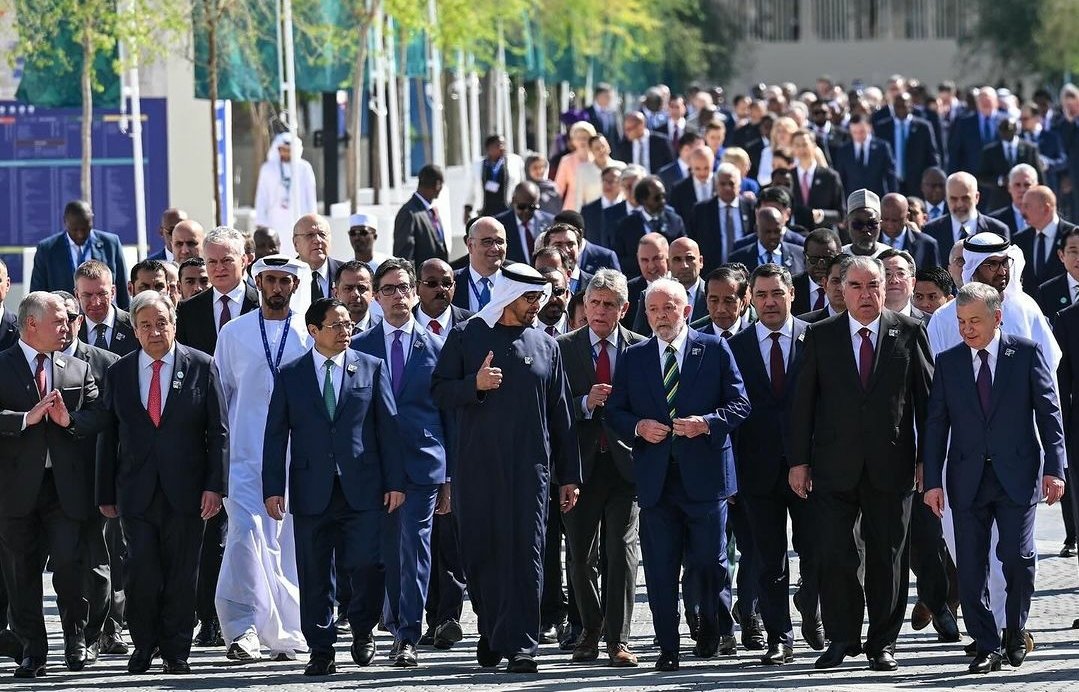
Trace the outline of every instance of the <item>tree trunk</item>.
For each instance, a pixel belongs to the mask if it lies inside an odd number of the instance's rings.
[[[370,23],[370,15],[365,15],[357,24],[359,38],[357,51],[352,70],[353,93],[348,103],[347,116],[346,184],[351,213],[356,213],[358,205],[360,153],[360,138],[361,134],[360,121],[362,116],[363,100],[364,67],[367,57],[367,34]]]
[[[208,48],[208,67],[211,128],[212,171],[213,177],[213,202],[215,225],[222,225],[224,221],[220,185],[220,164],[218,154],[218,142],[219,138],[218,123],[216,116],[216,105],[218,98],[218,52],[216,43],[217,37],[218,6],[209,0],[204,0],[204,8],[206,12]]]
[[[82,43],[83,55],[83,62],[81,74],[82,108],[81,137],[82,141],[80,187],[83,200],[92,204],[91,171],[92,146],[93,108],[92,77],[94,54],[89,27],[83,27]]]

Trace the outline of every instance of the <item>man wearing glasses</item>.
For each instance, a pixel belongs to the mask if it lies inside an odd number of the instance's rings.
[[[380,264],[391,257],[387,254],[378,252],[375,247],[378,236],[378,221],[375,216],[361,213],[350,215],[348,236],[356,260],[365,263],[370,269],[372,275],[377,272]]]
[[[413,310],[415,316],[421,327],[437,335],[444,335],[452,327],[470,317],[473,313],[454,304],[457,293],[457,285],[453,271],[449,264],[437,258],[431,258],[424,262],[420,267],[417,289],[418,302]]]
[[[507,259],[507,232],[505,226],[496,217],[480,217],[470,226],[466,240],[469,261],[468,266],[456,271],[454,275],[455,282],[461,289],[452,297],[452,303],[460,308],[475,313],[482,309],[490,302],[493,291],[501,276],[501,270]]]
[[[830,260],[840,252],[841,244],[838,234],[830,228],[821,228],[813,231],[805,238],[804,248],[806,273],[793,277],[794,293],[792,314],[801,315],[814,310],[824,309],[827,304],[826,285]]]
[[[301,217],[296,223],[293,230],[293,239],[299,259],[308,264],[312,271],[311,282],[311,296],[312,300],[333,296],[333,281],[341,262],[330,257],[331,232],[328,220],[317,214],[308,214]]]
[[[122,356],[138,348],[129,314],[115,305],[116,291],[112,270],[104,263],[97,260],[86,260],[74,273],[75,293],[84,316],[83,324],[80,328],[79,337],[82,341]]]
[[[856,256],[869,256],[875,258],[890,246],[879,242],[881,230],[881,205],[879,196],[872,191],[864,188],[853,191],[847,198],[847,224],[852,242],[843,246],[842,252]]]
[[[507,245],[506,258],[511,262],[528,262],[535,248],[537,238],[553,221],[552,215],[539,209],[540,192],[535,183],[525,181],[517,185],[511,199],[511,209],[494,217],[507,229]]]

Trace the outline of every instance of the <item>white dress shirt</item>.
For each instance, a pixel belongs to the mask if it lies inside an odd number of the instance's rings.
[[[140,399],[142,406],[148,410],[150,386],[151,386],[154,359],[144,351],[140,349],[138,359],[139,368],[138,370]],[[163,412],[168,395],[175,365],[175,342],[171,349],[160,359],[163,363],[158,375],[161,395],[161,408],[159,412]]]
[[[222,295],[228,297],[231,320],[241,315],[243,300],[246,294],[246,286],[244,282],[240,281],[235,288],[227,293],[222,293],[215,288],[212,288],[213,294],[213,316],[215,328],[220,331],[219,326],[223,309],[221,302]],[[328,263],[324,263],[323,268],[324,269]]]
[[[88,235],[86,240],[83,245],[77,245],[72,239],[70,235],[65,232],[69,248],[69,254],[71,257],[74,267],[77,268],[84,262],[91,259],[91,250],[87,245],[90,241],[90,236]]]
[[[759,241],[756,242],[756,250],[758,259],[765,263],[770,261],[780,265],[783,265],[782,249],[782,245],[778,246],[772,251],[767,250]],[[771,255],[771,260],[766,257]]]
[[[106,327],[104,336],[106,343],[111,344],[113,340],[115,319],[115,309],[111,304],[104,319],[101,323],[94,323],[88,316],[84,316],[87,334],[87,341],[90,345],[94,345],[97,337],[97,324],[104,324]]]
[[[991,378],[995,377],[995,371],[1000,344],[1001,332],[997,329],[992,340],[985,348],[988,353],[988,365],[990,370]],[[976,383],[981,366],[981,359],[978,354],[979,349],[970,348],[973,367],[973,375]]]
[[[761,354],[767,375],[771,378],[771,350],[773,341],[771,335],[774,331],[757,321],[755,328]],[[783,355],[784,371],[789,360],[793,331],[793,317],[789,316],[786,322],[775,332],[780,334],[779,344]]]
[[[698,203],[709,200],[714,195],[714,176],[709,176],[705,181],[701,181],[695,178],[693,180],[695,192],[695,197]]]
[[[758,165],[758,174],[756,180],[763,186],[771,185],[771,180],[773,165],[773,150],[768,139],[763,139],[763,145]]]
[[[444,339],[452,324],[452,316],[451,307],[447,307],[442,314],[436,317],[431,317],[425,314],[422,309],[418,309],[415,314],[415,318],[423,330],[431,331],[428,326],[432,321],[437,322],[440,326],[440,334]]]
[[[704,278],[698,277],[697,281],[691,286],[686,289],[687,293],[688,303],[691,309],[691,316],[695,308],[695,301],[699,293],[705,286]]]
[[[815,163],[808,169],[804,169],[800,163],[796,167],[796,172],[802,196],[807,193],[807,190],[811,190],[817,166]],[[803,198],[799,194],[799,199],[795,201],[800,204]]]
[[[641,166],[647,171],[651,172],[649,145],[650,132],[645,128],[644,134],[632,142],[632,149],[633,163]]]
[[[1065,274],[1068,288],[1068,292],[1069,304],[1075,304],[1079,298],[1079,281],[1077,281],[1068,273]]]
[[[324,297],[332,297],[331,286],[331,278],[328,274],[329,268],[329,262],[328,257],[318,269],[311,268],[313,276],[317,278]],[[215,294],[215,298],[219,297]]]
[[[852,142],[854,147],[854,154],[856,164],[863,166],[867,164],[869,157],[869,153],[871,148],[872,134],[868,134],[865,140],[860,144]]]
[[[869,338],[876,354],[879,336],[881,318],[879,315],[870,325],[863,325],[856,321],[853,317],[848,315],[849,325],[855,359],[856,371],[860,373],[860,351],[862,338],[859,332],[864,326],[871,331]]]
[[[336,365],[331,371],[331,378],[333,383],[335,402],[339,402],[343,385],[345,357],[346,351],[343,351],[330,359],[320,353],[317,348],[313,348],[312,351],[316,380],[319,392],[324,396],[325,364],[327,360],[331,360]]]
[[[731,218],[734,228],[733,233],[733,237],[736,241],[744,236],[741,211],[739,203],[740,198],[736,197],[732,202],[728,203],[718,197],[719,223],[722,240],[725,246],[727,239],[727,229],[724,227],[728,206],[731,211]],[[728,256],[733,251],[733,247],[724,247],[724,251]]]
[[[402,333],[400,338],[404,360],[402,365],[407,365],[410,355],[415,336],[416,323],[414,319],[410,316],[407,322],[400,327],[396,327],[383,320],[384,339],[385,341],[386,362],[389,366],[392,350],[392,346],[395,339],[394,332],[399,329]]]
[[[36,379],[38,351],[34,349],[20,339],[18,343],[28,364],[32,378]],[[53,354],[47,352],[43,368],[45,374],[46,384],[45,389],[46,393],[51,392],[53,388]],[[51,456],[47,451],[45,464],[45,468],[52,468]],[[25,430],[27,426],[26,419],[27,413],[23,414],[21,429]]]
[[[1036,250],[1037,246],[1036,242],[1038,233],[1044,236],[1043,247],[1043,251],[1045,254],[1042,259],[1043,263],[1048,261],[1053,254],[1055,241],[1059,224],[1059,216],[1054,213],[1051,221],[1042,229],[1036,231],[1034,242],[1032,245],[1032,253]]]
[[[665,341],[657,336],[657,343],[659,354],[660,372],[663,373],[666,360],[666,350],[669,345],[674,347],[677,366],[680,372],[683,365],[685,346],[688,336],[688,324],[681,331],[673,340],[669,342]]]
[[[469,266],[468,273],[471,278],[471,285],[464,287],[468,290],[469,308],[473,313],[480,311],[479,296],[483,291],[483,287],[482,280],[485,278],[477,272],[470,264]],[[486,277],[491,283],[489,290],[493,296],[494,288],[501,275],[500,269],[489,277]],[[463,287],[457,287],[458,290]]]
[[[965,222],[961,222],[954,214],[950,214],[952,224],[953,236],[953,243],[958,241],[963,238],[964,228],[969,236],[977,232],[977,224],[978,212],[974,209],[972,209],[969,217]]]
[[[713,326],[716,336],[721,336],[724,331],[729,332],[732,337],[738,333],[747,326],[744,315],[740,315],[731,326],[729,329],[724,329],[713,321]]]
[[[816,303],[818,294],[823,294],[824,307],[830,307],[825,289],[815,282],[810,279],[809,301],[809,305],[812,310]]]
[[[607,338],[606,350],[610,361],[610,372],[612,383],[619,351],[619,333],[617,327]],[[588,329],[592,353],[592,359],[593,367],[596,365],[599,352],[599,344],[602,339],[590,328]],[[581,396],[580,404],[583,415],[586,419],[591,419],[593,411],[588,408],[587,403],[588,395]]]

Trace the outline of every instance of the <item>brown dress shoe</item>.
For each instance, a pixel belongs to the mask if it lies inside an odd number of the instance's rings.
[[[608,646],[608,653],[611,667],[638,667],[638,660],[636,655],[630,651],[625,643],[620,643]]]
[[[926,628],[932,622],[933,616],[931,610],[922,602],[918,601],[913,608],[911,614],[911,623],[914,630],[919,631]]]
[[[596,660],[599,655],[599,632],[593,632],[585,630],[580,635],[572,652],[572,662],[588,662]]]

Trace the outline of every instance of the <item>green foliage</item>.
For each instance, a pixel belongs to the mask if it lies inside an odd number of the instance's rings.
[[[994,81],[1039,71],[1041,67],[1039,52],[1031,49],[1041,25],[1043,2],[1003,2],[999,0],[971,0],[971,11],[977,18],[975,25],[967,36],[960,38],[960,46],[982,58],[988,59],[991,71],[990,78]]]
[[[1043,68],[1057,76],[1062,73],[1075,75],[1079,73],[1079,0],[1044,0],[1043,17],[1052,19],[1043,23],[1036,35],[1036,45],[1040,48],[1038,52]]]

